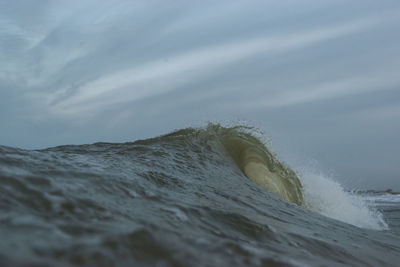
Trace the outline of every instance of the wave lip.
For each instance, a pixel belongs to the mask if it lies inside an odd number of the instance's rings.
[[[303,205],[303,200],[302,185],[295,172],[277,160],[274,156],[261,141],[246,131],[245,127],[222,128],[217,125],[208,126],[215,127],[220,133],[221,140],[229,154],[245,176],[257,184],[285,200],[299,205]]]

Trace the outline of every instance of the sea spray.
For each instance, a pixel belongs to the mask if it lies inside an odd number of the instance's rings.
[[[303,185],[304,202],[304,206],[309,209],[331,218],[345,222],[359,227],[380,230],[385,230],[389,228],[383,218],[382,214],[373,207],[367,203],[365,199],[361,196],[351,192],[345,191],[341,184],[319,171],[310,169],[303,169],[299,172],[299,176]]]

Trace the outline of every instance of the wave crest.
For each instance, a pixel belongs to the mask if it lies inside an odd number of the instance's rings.
[[[188,142],[193,142],[193,136],[199,136],[203,140],[208,142],[215,141],[223,146],[237,166],[247,178],[251,180],[258,185],[266,189],[270,192],[285,200],[299,205],[303,204],[302,186],[300,181],[295,172],[276,159],[276,158],[261,141],[252,134],[253,128],[244,126],[238,126],[227,128],[217,124],[210,124],[205,128],[196,129],[190,128],[176,131],[172,133],[159,137],[160,139],[173,138],[175,140],[188,138]]]
[[[221,128],[217,129],[221,132],[220,136],[223,144],[236,164],[246,176],[255,183],[273,193],[281,198],[301,206],[303,202],[302,185],[295,172],[276,159],[276,158],[261,141],[249,133],[245,132],[243,127],[225,128]]]

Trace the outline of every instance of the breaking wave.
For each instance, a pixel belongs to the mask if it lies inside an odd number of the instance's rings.
[[[39,150],[27,150],[0,146],[0,232],[2,239],[0,246],[0,266],[61,266],[76,265],[93,266],[128,265],[205,266],[248,265],[257,266],[274,265],[295,266],[299,264],[312,265],[389,265],[397,261],[393,255],[400,253],[400,248],[391,236],[384,233],[398,222],[397,205],[386,209],[393,219],[388,226],[381,213],[382,209],[362,195],[345,191],[340,184],[309,168],[292,168],[279,160],[253,128],[243,126],[225,127],[214,123],[202,128],[186,128],[158,137],[126,143],[99,143],[87,145],[68,145]],[[380,251],[375,255],[370,255],[369,251]]]

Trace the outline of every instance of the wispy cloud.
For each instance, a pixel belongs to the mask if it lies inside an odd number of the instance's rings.
[[[172,55],[165,55],[165,58],[150,62],[136,67],[111,74],[89,82],[79,87],[75,94],[65,99],[60,99],[66,89],[62,88],[55,92],[47,95],[47,102],[51,111],[56,114],[63,115],[73,115],[88,111],[94,112],[108,105],[142,99],[171,91],[189,82],[207,79],[208,74],[215,73],[226,65],[235,64],[244,59],[250,59],[255,56],[261,55],[265,56],[273,55],[309,46],[324,41],[341,37],[364,30],[373,25],[376,21],[359,21],[336,26],[318,28],[313,30],[278,36],[256,37],[252,39],[233,41],[190,50],[180,54]],[[288,95],[285,101],[289,104],[298,100],[294,99],[307,99],[316,98],[315,92],[309,91],[306,96],[294,96]],[[329,88],[325,92],[337,91]]]
[[[339,119],[344,119],[350,121],[367,121],[370,123],[373,121],[398,121],[400,118],[400,106],[397,102],[396,104],[377,107],[365,109],[348,114],[342,118]],[[396,125],[392,125],[396,127],[398,126]]]
[[[318,84],[314,84],[309,87],[297,88],[286,88],[285,90],[274,95],[269,95],[265,99],[258,101],[253,100],[246,104],[247,107],[258,108],[282,108],[307,103],[353,95],[373,91],[382,90],[396,86],[400,83],[400,77],[397,76],[390,73],[371,73],[368,75],[364,74],[360,76],[344,79],[337,81],[330,81]]]

